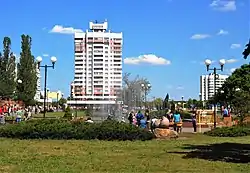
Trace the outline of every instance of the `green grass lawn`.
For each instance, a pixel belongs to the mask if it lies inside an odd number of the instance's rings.
[[[143,173],[147,172],[154,173],[228,173],[249,172],[250,168],[250,164],[244,163],[232,163],[235,162],[246,162],[250,160],[249,156],[250,148],[250,137],[230,138],[214,138],[201,135],[188,135],[186,139],[170,140],[161,140],[129,142],[93,141],[76,141],[72,140],[68,141],[46,140],[30,140],[0,139],[0,172],[5,173],[80,173],[84,172],[89,173],[99,173],[103,172],[120,173]],[[226,158],[229,162],[224,162]],[[248,151],[248,155],[244,152]],[[239,161],[240,156],[241,160]]]
[[[64,116],[64,112],[47,112],[46,115],[46,117],[50,118],[63,117]],[[83,111],[77,111],[77,116],[78,117],[84,117],[85,116],[85,112]],[[42,112],[41,114],[38,114],[32,116],[35,118],[42,118],[43,116]],[[72,111],[72,112],[75,116],[76,112],[75,111]]]

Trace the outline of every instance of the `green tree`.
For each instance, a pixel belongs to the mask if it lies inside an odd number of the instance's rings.
[[[30,36],[28,35],[22,35],[21,38],[21,46],[20,61],[18,64],[18,70],[17,75],[19,80],[22,80],[22,83],[17,85],[17,94],[19,99],[23,101],[27,105],[33,104],[34,102],[34,97],[36,93],[37,81],[36,63],[31,51],[31,44],[32,40]]]
[[[239,113],[244,120],[244,117],[248,115],[248,113],[250,110],[250,65],[248,64],[244,64],[239,68],[234,71],[231,76],[228,77],[223,85],[219,90],[217,93],[216,98],[215,96],[216,101],[223,105],[231,105],[231,106],[235,113]]]
[[[248,43],[249,44],[247,44],[245,49],[242,54],[243,54],[243,58],[246,59],[247,59],[248,55],[249,57],[250,51],[250,38]]]
[[[59,101],[59,105],[62,106],[67,103],[67,100],[65,98],[61,98]]]
[[[167,93],[163,102],[163,109],[165,109],[169,108],[169,94]]]
[[[163,100],[161,98],[157,98],[153,100],[153,105],[157,108],[155,109],[160,110],[163,104]]]
[[[16,80],[15,82],[16,75],[15,68],[16,66],[15,61],[15,57],[11,51],[11,39],[8,37],[4,37],[3,44],[3,54],[0,53],[0,77],[1,75],[0,82],[0,96],[9,98],[12,97],[16,88]]]

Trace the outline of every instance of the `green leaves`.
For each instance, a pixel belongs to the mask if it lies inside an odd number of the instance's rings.
[[[248,55],[249,57],[250,51],[250,39],[247,45],[246,43],[246,47],[242,54],[244,59],[247,59]]]
[[[32,120],[24,122],[17,124],[11,124],[6,126],[0,127],[0,137],[14,138],[25,139],[72,139],[89,140],[93,139],[106,140],[150,140],[154,138],[153,134],[149,132],[132,125],[126,123],[122,123],[115,121],[108,120],[101,123],[96,123],[90,124],[92,123],[78,122],[72,122],[62,119],[43,119],[39,120]]]
[[[22,35],[21,38],[21,46],[20,61],[17,66],[18,74],[17,72],[18,79],[22,80],[22,84],[18,84],[17,90],[18,98],[23,101],[26,105],[29,105],[33,103],[35,94],[36,94],[37,84],[37,80],[36,63],[34,57],[31,52],[31,37],[28,35]]]
[[[16,71],[15,73],[16,66],[15,61],[15,57],[11,51],[11,41],[9,37],[4,37],[3,44],[3,51],[2,55],[0,52],[0,77],[1,75],[0,82],[0,97],[5,97],[9,98],[13,97],[16,86],[15,77],[16,79]]]
[[[231,106],[235,113],[237,113],[243,116],[247,115],[247,114],[250,109],[250,65],[246,64],[244,64],[239,68],[234,71],[231,76],[229,76],[225,82],[220,90],[218,91],[215,99],[219,102],[222,103],[226,103],[227,105],[231,105]]]

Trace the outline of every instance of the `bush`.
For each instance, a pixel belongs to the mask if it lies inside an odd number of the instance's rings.
[[[167,111],[165,110],[157,110],[159,111],[154,111],[150,112],[151,119],[152,118],[159,118],[164,115],[165,115]]]
[[[72,115],[70,107],[69,106],[65,108],[64,113],[65,111],[63,118],[70,119],[72,119]]]
[[[192,114],[188,112],[184,111],[179,114],[181,114],[181,118],[184,119],[191,119],[192,118]]]
[[[154,137],[153,134],[144,130],[129,124],[112,121],[105,121],[101,123],[88,123],[76,121],[77,122],[71,122],[65,119],[43,119],[39,120],[31,120],[26,122],[22,122],[18,124],[12,124],[0,127],[0,137],[14,138],[25,139],[74,139],[81,140],[79,139],[86,140],[96,139],[103,140],[150,140]]]
[[[209,136],[226,137],[237,137],[250,135],[250,128],[245,126],[233,126],[231,127],[224,127],[212,129],[211,131],[208,131],[203,134],[205,134]]]

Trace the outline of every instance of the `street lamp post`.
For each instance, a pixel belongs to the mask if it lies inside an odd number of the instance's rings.
[[[44,119],[46,115],[46,100],[47,90],[46,92],[47,88],[47,70],[48,68],[52,68],[54,69],[55,64],[57,60],[57,58],[53,56],[51,58],[52,65],[41,65],[42,59],[42,57],[38,56],[36,59],[38,63],[38,68],[42,68],[41,67],[45,68],[44,84],[44,101],[43,105],[44,109],[43,115]]]
[[[145,110],[147,106],[147,97],[148,91],[151,87],[150,83],[146,84],[143,84],[142,82],[141,86],[144,91],[144,98],[145,104],[144,102],[145,106]]]
[[[22,84],[24,82],[20,79],[18,79],[17,82],[18,85]],[[15,96],[17,100],[19,99],[18,94],[18,92],[17,94],[15,90],[14,92]],[[19,85],[18,87],[20,87]],[[20,89],[19,90],[20,92]]]
[[[215,68],[217,67],[211,68],[209,68],[212,62],[211,60],[207,59],[205,61],[206,68],[207,66],[207,71],[212,70],[214,74],[214,98],[216,95],[216,79],[218,78],[217,74],[217,70],[223,71],[223,68],[226,62],[225,59],[221,59],[219,62],[220,68]],[[216,106],[217,104],[215,98],[214,100],[214,128],[216,128]]]

